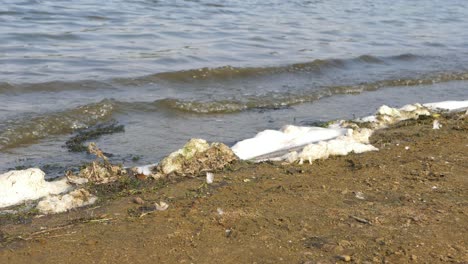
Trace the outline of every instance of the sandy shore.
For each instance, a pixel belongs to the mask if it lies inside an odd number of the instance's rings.
[[[375,133],[370,142],[381,151],[330,158],[303,165],[288,165],[270,162],[258,164],[239,162],[221,172],[215,173],[214,184],[207,185],[203,177],[198,178],[156,181],[125,180],[93,190],[101,197],[101,202],[93,206],[61,214],[37,218],[32,215],[4,216],[0,217],[0,263],[330,263],[350,261],[356,263],[468,263],[468,118],[460,115],[440,117],[442,129],[432,130],[432,118],[403,122]],[[170,207],[164,211],[151,211],[152,203],[164,200]],[[134,202],[137,196],[146,203],[141,205]]]

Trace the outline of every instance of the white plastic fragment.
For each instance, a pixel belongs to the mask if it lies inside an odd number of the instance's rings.
[[[206,183],[208,184],[212,184],[214,179],[214,174],[210,172],[207,172],[206,175]]]
[[[152,164],[141,166],[139,166],[135,167],[135,170],[138,174],[142,174],[146,176],[150,176],[152,174],[152,170],[155,166],[159,165],[157,163],[156,164]]]
[[[19,204],[22,202],[29,200],[36,200],[51,194],[59,194],[67,191],[71,189],[71,187],[67,182],[66,178],[51,182],[45,181],[45,173],[36,167],[24,170],[14,170],[0,175],[0,208]]]
[[[36,208],[43,214],[53,214],[58,213],[65,212],[72,209],[89,205],[93,204],[97,201],[97,197],[91,194],[84,189],[78,189],[64,195],[56,195],[47,197],[43,200],[39,202]]]
[[[433,129],[436,130],[440,129],[442,126],[438,120],[434,120],[433,123]]]
[[[156,210],[160,211],[164,211],[168,209],[169,205],[166,203],[162,201],[160,201],[159,205],[158,203],[154,203],[154,204],[156,208]]]
[[[355,193],[355,197],[358,199],[363,200],[365,200],[365,196],[364,195],[362,192],[359,191]]]
[[[223,215],[224,213],[224,212],[221,208],[217,208],[217,211],[218,215]]]

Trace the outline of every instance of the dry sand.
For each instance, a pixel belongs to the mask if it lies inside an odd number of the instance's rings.
[[[0,263],[332,263],[348,261],[352,263],[468,263],[468,117],[456,116],[441,117],[442,129],[433,131],[431,118],[415,121],[404,121],[391,128],[379,131],[370,140],[381,151],[333,158],[302,165],[287,165],[279,163],[254,164],[239,162],[221,172],[215,173],[214,184],[206,185],[204,177],[156,182],[132,180],[94,189],[103,199],[95,206],[57,215],[36,218],[28,216],[4,217],[0,218]],[[170,205],[166,211],[150,211],[152,203],[164,201]],[[140,197],[145,204],[140,205],[133,200]]]

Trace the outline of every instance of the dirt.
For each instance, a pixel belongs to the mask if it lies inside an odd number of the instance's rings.
[[[402,122],[393,127],[379,131],[370,140],[381,151],[333,158],[302,165],[289,165],[269,162],[257,164],[238,162],[215,175],[213,184],[207,185],[203,177],[176,180],[144,181],[132,180],[111,185],[107,194],[102,188],[93,190],[102,197],[100,204],[62,214],[39,217],[18,217],[2,221],[0,235],[0,263],[346,263],[468,263],[468,126],[467,117],[456,116],[440,117],[442,129],[432,130],[432,119]],[[164,211],[153,210],[155,202],[164,201],[170,206]]]

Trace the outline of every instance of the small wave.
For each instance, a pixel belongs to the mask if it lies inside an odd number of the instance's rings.
[[[83,129],[96,124],[102,121],[106,121],[110,119],[115,107],[115,102],[111,100],[104,100],[100,102],[86,105],[60,112],[53,113],[20,120],[12,120],[2,125],[2,130],[0,130],[0,150],[30,144],[47,137],[53,135],[67,134],[79,129]]]
[[[406,54],[402,54],[394,56],[390,56],[389,59],[404,61],[409,61],[418,59],[422,56],[419,56],[414,54],[408,53],[404,53]]]
[[[15,94],[37,92],[57,92],[71,90],[85,90],[108,89],[113,89],[114,87],[110,83],[102,81],[84,80],[72,82],[59,81],[55,81],[39,83],[13,84],[4,82],[0,82],[0,94],[8,94],[6,93]]]
[[[118,83],[125,85],[143,85],[147,83],[155,83],[163,81],[168,82],[192,83],[199,81],[224,81],[244,79],[267,76],[272,76],[280,74],[294,74],[309,73],[320,74],[327,70],[343,68],[350,64],[382,64],[388,59],[396,59],[392,57],[384,58],[368,55],[363,55],[358,57],[350,59],[318,59],[310,62],[298,63],[283,66],[271,67],[239,67],[227,66],[212,68],[207,67],[203,68],[170,72],[165,72],[134,78],[120,78],[113,80]],[[401,57],[410,56],[417,58],[420,56],[409,54],[405,54]]]
[[[433,84],[443,82],[462,80],[468,80],[468,72],[464,73],[447,73],[428,76],[424,78],[412,79],[383,80],[370,83],[365,83],[354,85],[350,85],[323,87],[318,91],[305,91],[294,93],[271,93],[259,96],[254,96],[238,99],[206,101],[171,99],[165,99],[156,101],[157,107],[173,110],[199,114],[208,114],[231,113],[257,109],[280,109],[303,103],[312,102],[320,99],[326,97],[345,94],[358,94],[367,91],[374,91],[386,87],[412,86]]]
[[[331,95],[329,91],[321,91],[319,92],[314,92],[307,94],[303,93],[293,94],[287,94],[271,93],[267,95],[259,96],[252,96],[247,98],[226,100],[212,101],[178,100],[180,99],[164,99],[156,102],[159,107],[171,110],[200,114],[225,114],[239,112],[249,110],[274,110],[283,109],[297,104],[314,101],[319,99],[322,97]]]
[[[402,54],[397,56],[385,57],[380,57],[369,55],[364,55],[349,59],[319,59],[308,62],[291,64],[282,66],[268,67],[239,67],[227,66],[212,68],[207,67],[203,68],[168,72],[162,72],[139,77],[132,77],[116,78],[108,80],[83,80],[67,82],[65,81],[54,81],[39,83],[25,83],[21,84],[7,83],[0,83],[0,93],[18,93],[39,92],[55,92],[69,90],[113,89],[117,89],[122,86],[126,87],[131,86],[139,86],[156,83],[162,83],[170,85],[176,83],[217,82],[239,81],[262,77],[278,76],[284,74],[290,75],[301,74],[323,74],[335,69],[343,69],[349,66],[351,68],[356,65],[383,64],[389,61],[406,61],[419,59],[424,57],[412,54]]]
[[[138,112],[175,111],[196,114],[226,114],[252,110],[272,110],[288,108],[294,105],[315,101],[325,97],[343,94],[357,94],[367,91],[373,91],[382,88],[408,86],[425,85],[458,80],[468,80],[468,72],[460,73],[443,73],[412,79],[392,79],[360,84],[322,87],[314,87],[309,90],[283,93],[274,92],[253,96],[247,96],[215,100],[188,100],[173,98],[168,98],[150,102],[124,102],[106,99],[100,102],[84,105],[73,109],[36,116],[31,116],[16,120],[10,120],[0,124],[0,150],[22,146],[34,143],[41,139],[54,135],[68,134],[75,131],[95,125],[99,123],[111,120],[114,113],[123,113],[134,111]]]

